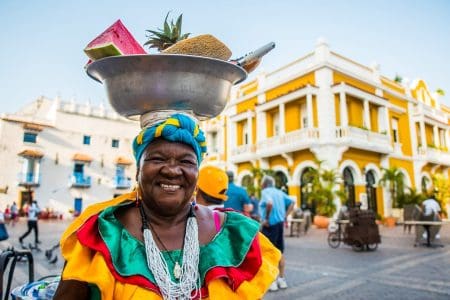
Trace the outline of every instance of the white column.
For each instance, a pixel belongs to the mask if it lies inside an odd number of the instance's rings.
[[[439,148],[440,146],[439,131],[437,125],[434,125],[433,128],[434,143],[435,147]]]
[[[366,98],[363,103],[364,113],[363,125],[369,130],[371,129],[370,111],[369,104],[369,102]]]
[[[341,127],[347,127],[348,125],[348,115],[347,108],[346,97],[345,92],[341,91],[340,94],[340,119]],[[343,83],[342,82],[342,87],[346,86]]]
[[[389,136],[391,135],[390,131],[390,127],[389,112],[387,107],[385,106],[383,106],[382,109],[382,118],[384,119],[383,121],[387,135]]]
[[[256,139],[256,143],[258,143],[266,139],[267,138],[266,129],[266,112],[264,111],[258,111],[257,114],[256,124],[257,128],[256,132],[257,136]]]
[[[249,145],[253,145],[253,136],[252,115],[250,109],[247,113],[247,119],[248,137],[248,143]]]
[[[445,136],[444,134],[445,142],[445,146],[447,149],[448,151],[450,148],[450,130],[448,129],[446,130],[445,131]]]
[[[279,106],[279,136],[281,136],[285,134],[285,104],[283,103],[282,102]]]
[[[39,183],[40,171],[40,161],[37,159],[35,159],[34,162],[34,183]]]
[[[306,108],[308,124],[307,123],[307,128],[312,128],[314,127],[313,120],[313,108],[312,97],[312,93],[308,92],[306,96]],[[309,85],[308,86],[309,88]]]
[[[422,149],[426,149],[427,148],[426,135],[425,129],[425,125],[423,120],[422,119],[419,123],[420,129],[421,141],[421,145]]]

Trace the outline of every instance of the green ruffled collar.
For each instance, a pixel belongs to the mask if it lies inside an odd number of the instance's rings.
[[[218,266],[223,267],[237,267],[242,263],[248,252],[252,242],[259,230],[259,224],[256,222],[236,212],[225,212],[225,220],[221,229],[209,243],[200,246],[200,256],[199,269],[202,286],[203,285],[206,273],[211,269]],[[98,220],[100,234],[111,254],[112,261],[115,268],[118,273],[123,276],[140,275],[155,283],[155,278],[147,266],[145,250],[144,244],[132,236],[117,219],[114,214],[115,210],[122,205],[118,205],[106,209],[100,213]],[[180,258],[179,263],[182,259],[181,250],[175,250],[171,251],[161,251],[170,270],[174,268],[174,264],[170,258],[169,254],[174,258]]]

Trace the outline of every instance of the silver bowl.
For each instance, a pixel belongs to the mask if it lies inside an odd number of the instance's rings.
[[[158,110],[179,110],[192,111],[198,118],[202,120],[214,117],[221,113],[225,107],[232,85],[243,81],[247,76],[247,72],[239,66],[222,60],[188,55],[154,54],[150,55],[134,55],[109,57],[98,60],[90,64],[87,68],[87,74],[94,79],[104,84],[107,92],[107,96],[113,108],[121,115],[131,117]]]

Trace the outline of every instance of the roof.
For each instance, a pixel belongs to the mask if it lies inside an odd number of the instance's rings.
[[[38,150],[34,149],[26,149],[18,153],[19,156],[27,157],[38,158],[42,158],[44,155],[44,153]]]
[[[72,159],[75,161],[91,162],[94,159],[88,155],[81,153],[75,153]]]
[[[115,161],[116,164],[126,165],[130,165],[133,164],[133,160],[130,159],[126,157],[122,156],[118,156]]]

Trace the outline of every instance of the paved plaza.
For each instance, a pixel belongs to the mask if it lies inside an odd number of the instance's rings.
[[[326,240],[327,234],[326,230],[311,229],[307,234],[299,237],[290,237],[286,238],[287,277],[289,288],[285,290],[268,293],[265,300],[301,299],[412,299],[450,299],[450,223],[442,227],[440,243],[445,247],[439,248],[413,247],[414,241],[414,234],[403,233],[403,226],[398,226],[392,229],[380,225],[380,231],[382,238],[382,243],[376,251],[359,253],[352,251],[350,246],[342,245],[336,249],[331,249],[328,245]],[[44,250],[56,244],[68,221],[61,221],[39,221],[39,227],[42,252],[33,251],[35,262],[35,279],[45,276],[60,273],[63,263],[60,256],[56,264],[50,264],[45,257]],[[15,226],[7,225],[10,236],[9,240],[0,242],[0,248],[5,249],[10,246],[19,247],[18,236],[26,231],[26,220],[22,220]],[[19,262],[14,273],[13,287],[26,283],[28,274],[26,262]],[[35,241],[31,233],[26,239],[26,243]],[[6,283],[6,274],[3,279]]]

